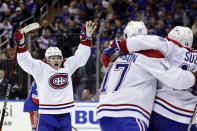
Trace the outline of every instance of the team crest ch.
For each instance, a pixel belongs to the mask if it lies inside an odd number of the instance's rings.
[[[49,84],[52,88],[57,89],[62,89],[68,86],[69,82],[68,81],[68,74],[66,73],[59,73],[52,75],[49,79]]]

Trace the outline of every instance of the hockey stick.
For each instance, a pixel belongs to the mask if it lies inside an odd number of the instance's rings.
[[[74,129],[74,131],[79,131],[73,126],[72,124],[72,129]]]
[[[8,89],[7,87],[6,95],[4,100],[4,104],[1,117],[0,126],[0,131],[2,131],[3,121],[4,121],[5,113],[6,109],[9,96],[10,92],[11,86],[12,85],[8,84]],[[12,63],[11,70],[9,76],[9,83],[10,83],[14,68],[16,59],[17,52],[18,48],[18,44],[17,43],[16,47],[13,60],[12,59]]]
[[[5,113],[7,105],[8,100],[9,98],[11,86],[12,85],[8,84],[8,89],[7,87],[6,95],[4,100],[4,104],[3,106],[1,118],[0,125],[0,131],[2,131],[3,121],[4,121]],[[33,30],[39,28],[39,24],[37,23],[34,23],[30,24],[21,29],[22,32],[28,33],[28,32]],[[9,76],[9,83],[10,83],[14,69],[16,58],[17,54],[18,46],[19,43],[17,42],[15,51],[13,61],[12,59],[12,63],[11,70]]]
[[[190,131],[192,125],[194,120],[197,113],[197,103],[194,110],[194,111],[192,115],[192,117],[190,121],[189,125],[187,129],[187,131]]]

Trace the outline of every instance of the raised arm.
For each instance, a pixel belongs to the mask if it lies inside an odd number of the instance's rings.
[[[80,37],[81,41],[74,55],[67,59],[65,63],[64,62],[64,66],[69,66],[70,71],[73,72],[78,68],[85,65],[87,62],[89,58],[91,52],[92,38],[93,37],[91,37],[93,33],[96,28],[95,23],[91,21],[87,22],[86,21],[86,26],[83,26],[81,32]]]
[[[165,84],[172,88],[181,89],[186,89],[191,87],[195,85],[196,85],[197,80],[196,73],[193,73],[189,71],[185,71],[179,68],[177,68],[169,64],[165,59],[166,58],[152,58],[144,56],[145,55],[138,54],[138,58],[136,62],[134,63],[136,64],[143,68],[145,70],[150,73],[154,76],[159,80]]]
[[[156,50],[160,51],[166,58],[168,56],[173,45],[165,38],[157,36],[149,35],[137,35],[137,36],[126,39],[125,43],[123,42],[125,41],[118,43],[120,44],[120,48],[125,48],[123,47],[127,48],[128,52],[130,53],[143,50]],[[120,51],[124,51],[123,49],[120,49]],[[122,45],[126,44],[126,46],[122,46]],[[125,53],[127,52],[123,52]]]
[[[109,46],[104,50],[101,56],[101,60],[104,66],[107,67],[110,61],[109,60],[110,56],[115,52],[123,53],[126,54],[134,52],[136,52],[144,50],[157,50],[161,52],[166,57],[168,56],[173,48],[174,45],[172,44],[166,39],[162,37],[157,36],[145,35],[138,35],[134,36],[124,40],[120,40],[122,41],[116,39],[112,41],[111,42]]]
[[[17,55],[17,61],[22,69],[26,71],[28,73],[32,75],[37,75],[35,74],[39,73],[42,68],[39,67],[41,67],[41,63],[43,63],[39,60],[33,59],[29,52],[28,51],[26,46],[27,44],[25,36],[25,33],[21,32],[21,28],[18,28],[14,34],[14,37],[15,47],[17,43],[18,44]]]

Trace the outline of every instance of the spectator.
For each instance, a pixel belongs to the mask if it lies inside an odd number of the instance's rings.
[[[182,25],[183,25],[183,19],[184,13],[183,8],[181,4],[182,3],[177,3],[175,6],[174,18],[175,26]]]
[[[167,13],[171,13],[173,11],[174,1],[175,0],[162,0],[160,3],[159,8],[160,6],[161,10]]]
[[[76,47],[78,44],[80,40],[78,36],[79,36],[80,32],[80,27],[77,25],[76,24],[73,20],[69,20],[68,25],[69,26],[64,27],[67,29],[68,37],[69,44],[73,45],[72,46],[72,47]]]
[[[139,10],[145,10],[147,4],[147,0],[137,0],[137,3],[139,7]]]
[[[64,58],[67,58],[71,56],[72,54],[72,43],[69,43],[68,39],[68,35],[65,29],[64,23],[62,22],[60,22],[58,26],[58,29],[55,36],[57,41],[57,47],[63,50],[62,54]]]
[[[112,37],[114,38],[117,32],[121,32],[119,33],[123,34],[123,30],[124,30],[122,26],[122,24],[120,20],[116,19],[115,22],[115,27],[112,31]]]
[[[22,11],[25,18],[27,18],[31,16],[31,12],[28,11],[24,4],[24,1],[22,0],[20,0],[17,5],[19,6],[17,7],[20,7]]]
[[[153,12],[151,13],[158,12],[159,9],[158,6],[157,6],[155,1],[153,0],[148,0],[146,7],[146,10],[151,10]]]
[[[55,16],[54,19],[53,23],[52,24],[52,25],[55,29],[55,31],[58,31],[59,26],[58,28],[60,21],[61,23],[61,20],[59,16]]]
[[[12,37],[12,30],[13,28],[11,24],[10,23],[9,19],[7,18],[5,19],[4,19],[3,23],[0,24],[0,30],[4,30],[3,31],[7,33],[4,35],[5,40],[6,39],[11,39]]]
[[[114,9],[113,11],[112,5],[109,4],[107,9],[106,10],[106,19],[104,20],[108,20],[106,21],[113,19]]]
[[[60,15],[60,18],[62,22],[67,23],[67,22],[70,17],[69,10],[68,11],[68,6],[64,6],[64,13]]]
[[[68,9],[70,14],[72,13],[75,14],[75,15],[79,13],[79,9],[77,7],[77,2],[78,1],[74,0],[73,1],[72,0]]]
[[[4,70],[0,69],[0,99],[4,99],[4,98],[6,94],[7,89],[9,82],[9,80],[5,78],[5,74]]]
[[[50,32],[54,32],[55,30],[55,29],[47,20],[43,20],[40,28],[38,31],[38,35],[40,36],[43,35],[44,36],[46,28],[47,29],[51,30],[50,31]]]
[[[56,43],[55,38],[51,32],[51,30],[47,28],[46,27],[44,35],[40,36],[41,37],[37,40],[39,47],[41,50],[40,49],[41,56],[44,56],[44,54],[47,48],[52,46],[56,46],[57,42]]]
[[[38,42],[34,41],[36,42],[33,42],[32,47],[32,52],[31,53],[33,58],[39,59],[43,59],[41,52],[42,54],[43,52],[44,51],[40,48],[39,47]]]
[[[0,12],[3,12],[7,10],[8,8],[7,2],[6,4],[3,0],[0,0]]]
[[[154,17],[150,17],[149,22],[147,28],[149,29],[153,29],[153,31],[156,27],[156,23],[157,25],[155,18]]]
[[[192,26],[192,30],[194,37],[197,37],[197,15],[195,18],[194,24]]]
[[[167,20],[166,21],[168,25],[169,25],[172,29],[175,25],[172,14],[168,14],[167,16]]]
[[[191,47],[197,49],[197,15],[195,18],[194,24],[192,26],[192,30],[194,37],[193,42],[193,46]]]
[[[10,18],[11,14],[11,10],[9,9],[5,10],[7,11],[1,12],[0,13],[0,22],[3,22],[4,19],[7,18],[11,20]]]
[[[26,8],[29,13],[29,14],[34,15],[36,11],[36,7],[37,7],[35,2],[32,0],[25,0],[25,3],[24,4]]]
[[[159,20],[158,23],[157,27],[156,28],[156,35],[164,37],[167,35],[165,31],[164,22],[163,20]]]
[[[88,16],[93,16],[94,15],[94,11],[93,2],[92,1],[94,0],[84,0],[85,11]]]
[[[129,5],[126,11],[129,16],[130,21],[131,20],[135,20],[137,16],[136,15],[138,11],[138,7],[137,4],[135,4],[132,0],[131,2],[130,0]]]
[[[100,46],[104,46],[102,45],[107,41],[111,41],[112,39],[110,35],[110,34],[109,30],[104,30],[101,35],[100,38]]]
[[[1,51],[0,61],[1,60],[7,60],[9,57],[8,52],[5,50]]]
[[[15,29],[18,28],[20,26],[20,22],[24,20],[25,18],[20,7],[17,7],[16,10],[16,16],[12,19],[11,23],[13,26],[13,30],[17,30]]]
[[[94,95],[93,97],[90,93],[90,90],[88,89],[83,89],[82,93],[81,100],[86,100],[95,101]]]
[[[102,4],[97,4],[95,7],[94,18],[98,18],[101,19],[105,17],[104,8],[103,10]]]
[[[109,35],[111,36],[112,29],[113,27],[112,28],[113,24],[112,25],[109,21],[105,21],[104,26],[104,28],[103,32],[105,29],[109,31]]]

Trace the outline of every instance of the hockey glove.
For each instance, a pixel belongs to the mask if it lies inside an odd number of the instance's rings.
[[[27,50],[26,45],[26,36],[24,32],[21,32],[21,28],[17,28],[14,34],[14,40],[13,38],[15,46],[15,48],[17,44],[19,48],[18,51],[19,53],[23,52]]]
[[[107,68],[109,66],[110,60],[110,56],[114,54],[116,52],[120,52],[119,44],[117,43],[121,40],[118,40],[116,37],[116,39],[111,41],[109,46],[104,49],[101,55],[101,61],[103,65]]]
[[[86,22],[86,25],[82,27],[82,29],[80,35],[81,44],[88,46],[91,46],[92,41],[92,37],[91,37],[93,33],[96,28],[95,23],[91,21],[87,21],[89,22]]]
[[[111,46],[107,46],[109,47],[106,47],[103,51],[101,55],[101,61],[103,65],[107,68],[109,66],[110,60],[110,56],[114,54],[115,52],[115,48],[114,50]]]
[[[126,46],[126,40],[120,40],[116,38],[110,42],[110,46],[117,52],[119,53],[123,53],[128,54],[128,50]]]

